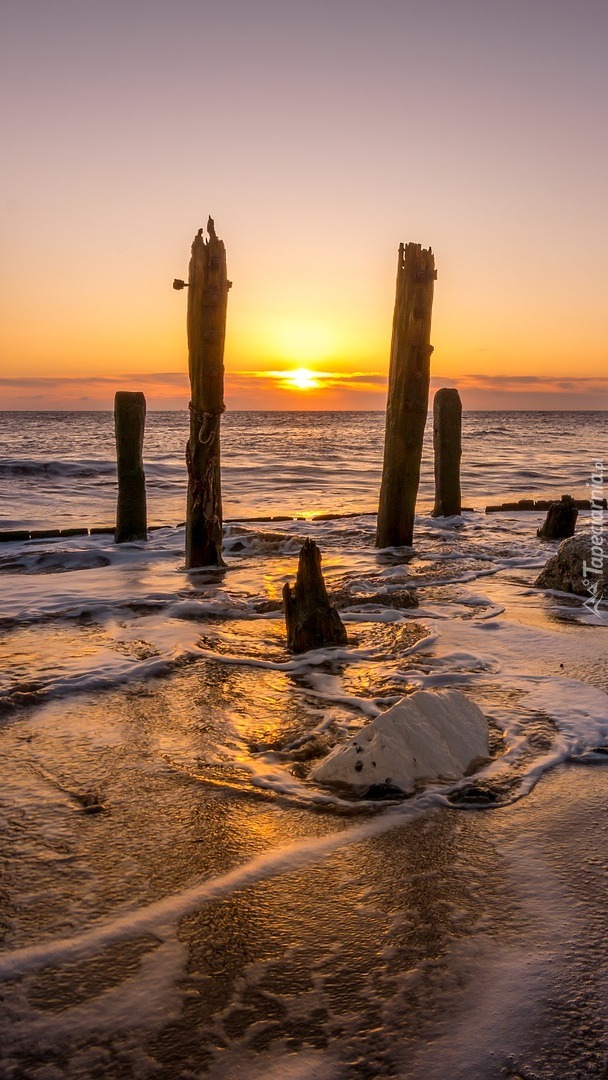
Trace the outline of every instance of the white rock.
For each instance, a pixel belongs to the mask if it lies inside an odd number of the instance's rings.
[[[488,723],[480,709],[461,692],[454,690],[443,690],[435,692],[419,691],[403,699],[373,720],[342,746],[336,747],[311,773],[312,779],[325,785],[340,784],[363,790],[373,784],[389,784],[406,792],[412,791],[416,783],[424,780],[461,778],[475,761],[489,755]]]

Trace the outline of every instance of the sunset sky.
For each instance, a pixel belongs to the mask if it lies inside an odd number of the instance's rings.
[[[0,48],[3,117],[0,408],[109,408],[116,389],[144,389],[150,409],[186,407],[185,293],[171,290],[173,277],[186,277],[191,240],[211,212],[227,250],[230,292],[226,352],[226,400],[228,408],[384,408],[398,242],[414,241],[433,248],[438,269],[432,330],[434,385],[459,386],[465,408],[608,408],[608,221],[606,183],[608,172],[608,4],[603,0],[130,0],[4,0]]]

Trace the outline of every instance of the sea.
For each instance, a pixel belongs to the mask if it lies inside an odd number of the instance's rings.
[[[272,515],[311,516],[322,513],[376,512],[384,441],[384,412],[227,412],[222,422],[222,476],[224,515],[227,519]],[[108,525],[114,522],[116,495],[116,468],[113,414],[108,412],[0,412],[0,529]],[[487,504],[536,495],[553,497],[565,492],[584,499],[597,455],[607,452],[607,413],[597,412],[464,412],[463,421],[462,485],[464,502],[482,509]],[[187,412],[151,412],[147,415],[144,452],[150,524],[177,525],[185,516],[185,446],[188,434]],[[421,511],[429,510],[433,502],[432,424],[427,423],[419,495]]]
[[[538,538],[542,511],[485,513],[486,505],[527,498],[586,497],[608,451],[606,412],[464,412],[461,516],[433,519],[432,420],[427,423],[413,548],[375,548],[375,519],[382,466],[384,415],[378,412],[227,412],[221,423],[225,568],[188,572],[184,566],[187,412],[149,412],[144,449],[149,540],[115,546],[110,532],[0,542],[0,1078],[266,1078],[286,1080],[477,1080],[603,1077],[608,1061],[605,990],[608,949],[604,916],[608,738],[608,604],[592,609],[583,598],[535,589],[535,579],[558,545]],[[110,412],[0,412],[0,531],[112,527],[117,495],[113,418]],[[460,691],[481,709],[489,724],[490,754],[464,779],[434,777],[400,797],[388,783],[371,792],[324,786],[311,775],[325,756],[407,695],[448,689]],[[327,585],[346,626],[348,644],[292,656],[286,647],[281,588],[295,580],[299,551],[307,536],[318,542]],[[580,510],[577,530],[589,529],[590,511]]]

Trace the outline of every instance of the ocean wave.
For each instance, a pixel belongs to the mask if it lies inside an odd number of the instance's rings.
[[[112,561],[110,557],[98,551],[69,551],[24,552],[10,556],[0,556],[0,573],[43,574],[73,572],[71,571],[98,569],[110,565]]]
[[[504,426],[497,426],[495,427],[489,427],[475,430],[474,434],[475,438],[491,435],[509,434],[509,429]]]
[[[100,477],[116,475],[116,463],[109,461],[98,461],[82,459],[76,462],[56,460],[52,461],[45,461],[21,459],[0,461],[0,478],[23,477],[35,477],[69,479],[94,479]]]
[[[0,716],[9,714],[17,710],[29,709],[57,699],[64,700],[76,695],[84,695],[110,691],[126,683],[132,684],[167,675],[173,670],[193,662],[201,656],[195,645],[190,648],[184,646],[183,650],[171,657],[152,655],[140,660],[116,655],[110,662],[106,657],[101,658],[97,669],[92,660],[90,668],[84,671],[57,671],[28,682],[19,682],[0,690]]]
[[[297,554],[305,540],[304,535],[286,533],[275,531],[248,529],[235,523],[226,527],[223,545],[224,553],[228,555],[267,554]]]

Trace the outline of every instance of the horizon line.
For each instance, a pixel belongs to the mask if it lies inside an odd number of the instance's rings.
[[[308,414],[332,414],[337,412],[350,413],[372,413],[385,414],[387,409],[343,409],[337,408],[321,409],[237,409],[226,408],[223,415],[241,413],[256,413],[261,414],[272,413],[283,414],[287,413]],[[485,413],[489,412],[504,413],[518,412],[537,413],[570,413],[574,412],[587,413],[608,413],[608,408],[547,408],[543,409],[519,407],[507,408],[482,408],[472,409],[463,407],[462,413]],[[114,413],[114,408],[26,408],[0,409],[0,415],[8,413]],[[146,413],[188,413],[188,406],[177,408],[146,408]],[[433,409],[427,409],[427,416],[432,415]]]

